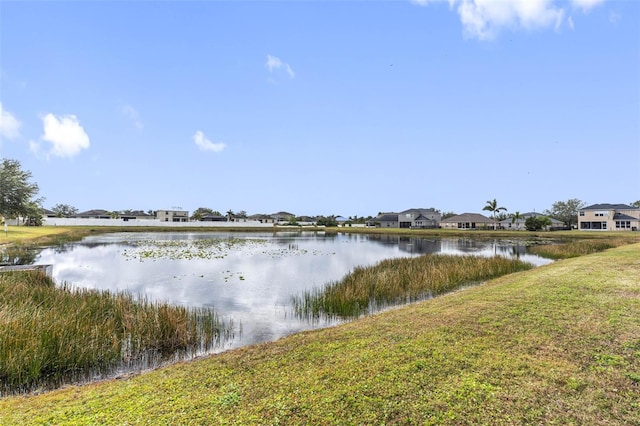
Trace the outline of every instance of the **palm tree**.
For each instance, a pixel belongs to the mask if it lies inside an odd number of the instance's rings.
[[[519,220],[523,219],[523,217],[518,210],[516,212],[510,215],[510,216],[512,220],[512,224]],[[518,228],[519,230],[520,223],[518,223]]]
[[[508,210],[504,207],[498,207],[497,199],[493,198],[495,199],[486,202],[487,204],[483,209],[483,210],[490,211],[493,213],[494,226],[494,230],[497,230],[497,221],[496,214],[500,212],[500,211],[504,211]]]

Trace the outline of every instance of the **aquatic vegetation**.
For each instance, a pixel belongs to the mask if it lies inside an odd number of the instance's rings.
[[[297,316],[311,320],[319,318],[351,318],[376,311],[387,306],[419,300],[448,292],[461,286],[532,268],[532,264],[499,256],[490,257],[470,256],[452,256],[437,254],[428,254],[419,257],[387,259],[371,267],[357,267],[341,280],[329,283],[322,288],[303,292],[301,296],[293,296],[292,303]]]
[[[134,298],[131,294],[72,288],[66,284],[58,286],[44,274],[29,272],[0,273],[0,393],[29,391],[39,388],[48,388],[74,381],[81,381],[111,374],[117,371],[151,367],[168,358],[184,357],[210,350],[233,338],[234,323],[222,321],[211,308],[190,308]]]
[[[221,259],[227,256],[232,249],[247,249],[253,247],[264,246],[268,240],[260,239],[226,238],[212,239],[174,240],[143,240],[129,241],[125,243],[129,248],[123,250],[122,255],[128,258],[142,261],[162,259],[167,260],[216,259]]]

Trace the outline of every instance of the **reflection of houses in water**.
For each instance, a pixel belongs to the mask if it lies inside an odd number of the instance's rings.
[[[400,250],[414,254],[440,253],[441,249],[441,240],[433,240],[421,238],[400,237],[398,242],[398,246]]]
[[[377,242],[383,245],[397,245],[400,250],[409,253],[416,254],[439,253],[441,250],[441,240],[437,239],[432,239],[402,236],[382,235],[369,236],[369,240],[373,242]]]
[[[496,254],[504,256],[510,256],[518,258],[522,255],[526,254],[528,248],[524,245],[511,243],[512,244],[496,245]]]
[[[466,253],[474,253],[482,250],[486,248],[486,243],[482,243],[478,240],[467,238],[447,238],[442,240],[441,244],[442,252],[445,253],[457,253],[461,252]]]

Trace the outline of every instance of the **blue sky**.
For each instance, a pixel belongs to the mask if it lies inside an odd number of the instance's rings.
[[[629,203],[640,199],[640,2],[591,0],[309,1],[0,1],[0,157],[17,159],[38,184],[47,209],[61,202],[82,210],[161,209],[178,206],[191,211],[199,207],[263,214],[284,210],[300,215],[368,215],[417,207],[435,207],[447,212],[479,212],[493,197],[511,212],[543,211],[556,201],[578,198],[588,203]]]

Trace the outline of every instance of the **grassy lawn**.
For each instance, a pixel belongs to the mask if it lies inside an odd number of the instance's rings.
[[[22,243],[40,239],[57,235],[71,232],[74,228],[64,227],[44,227],[22,226],[8,226],[8,231],[5,235],[4,227],[0,227],[0,245]]]
[[[301,333],[273,342],[247,347],[123,379],[80,386],[72,386],[46,394],[0,398],[0,424],[13,424],[437,424],[640,424],[640,244],[632,244],[497,278],[482,285],[328,329]]]

